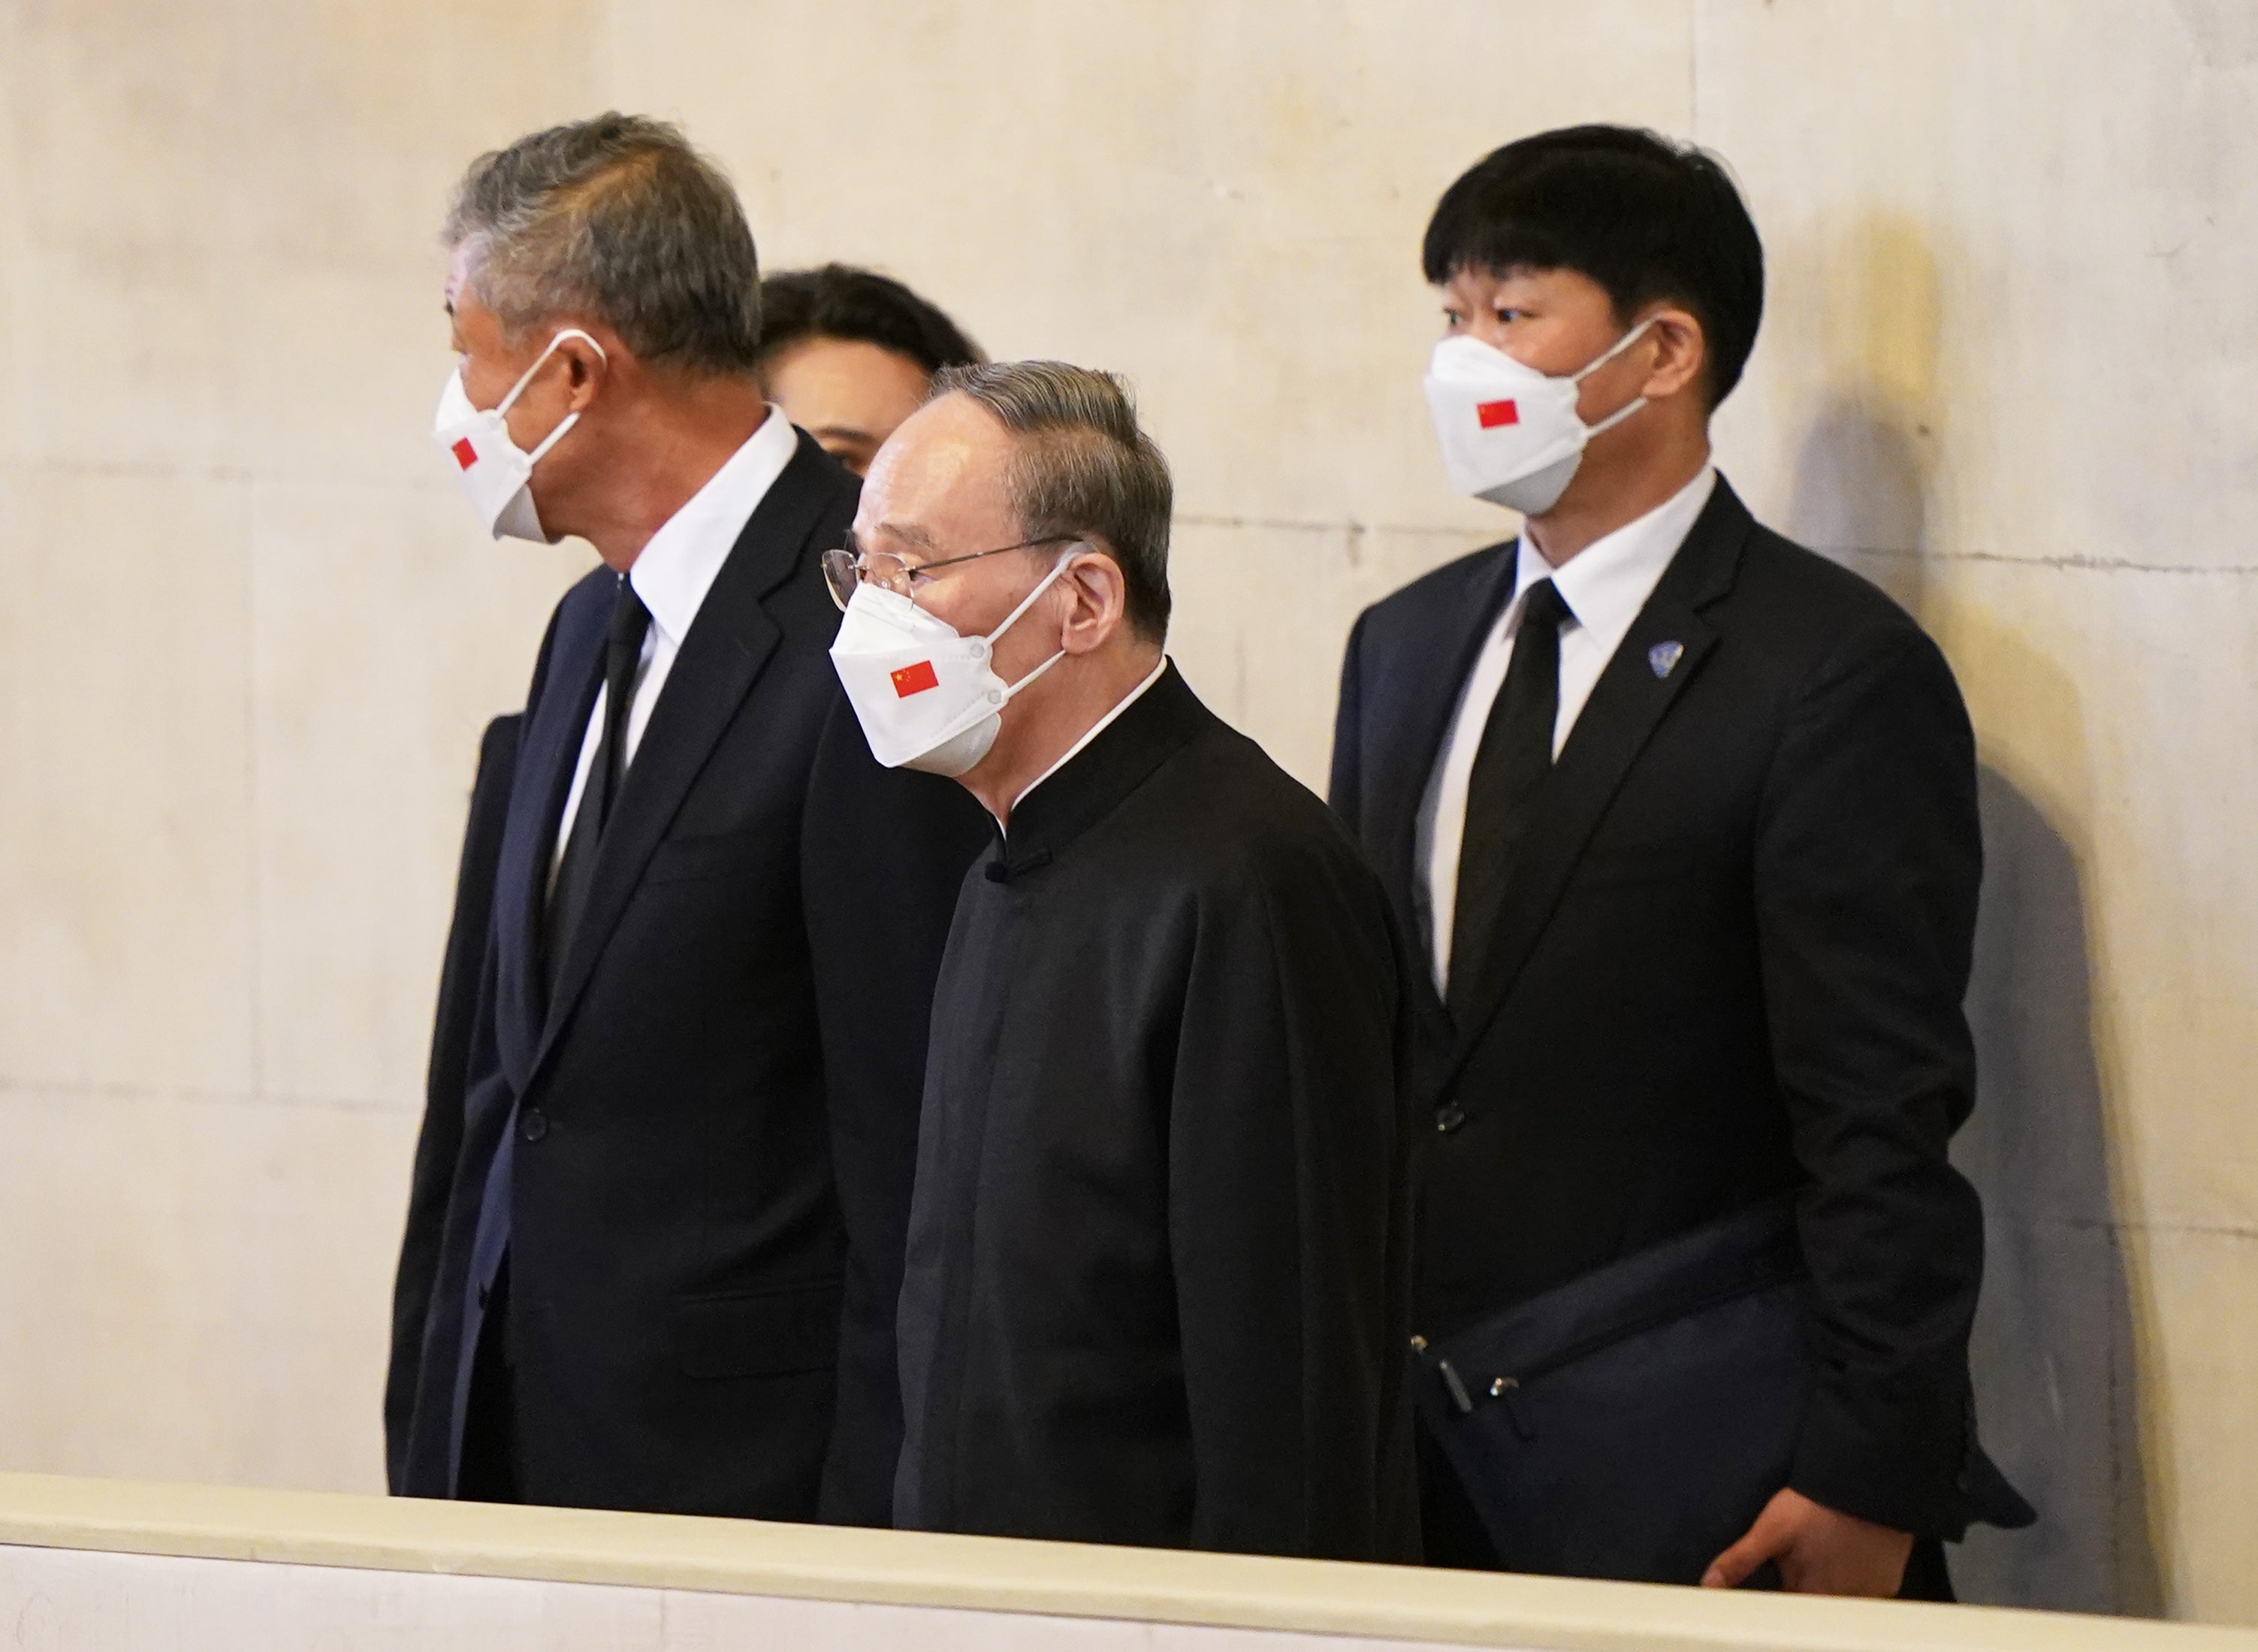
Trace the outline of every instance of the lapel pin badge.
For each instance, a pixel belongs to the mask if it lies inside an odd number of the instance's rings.
[[[1673,640],[1658,644],[1651,648],[1647,656],[1651,668],[1658,680],[1666,680],[1685,652],[1683,643]]]

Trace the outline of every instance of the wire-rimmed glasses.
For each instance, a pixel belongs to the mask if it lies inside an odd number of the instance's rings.
[[[892,552],[857,549],[850,537],[848,545],[824,552],[820,563],[827,587],[835,605],[844,612],[858,583],[867,581],[915,601],[917,586],[940,570],[1012,551],[1073,542],[1075,536],[1053,536],[960,556],[912,563]]]

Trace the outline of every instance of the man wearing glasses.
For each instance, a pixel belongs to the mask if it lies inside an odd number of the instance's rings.
[[[893,1504],[898,1526],[1038,1538],[1375,1560],[1416,1557],[1402,1353],[1408,1334],[1404,1131],[1398,1103],[1400,978],[1381,888],[1321,803],[1204,708],[1164,657],[1170,479],[1119,384],[1107,374],[1040,361],[954,369],[877,454],[856,518],[857,542],[825,559],[844,618],[832,656],[879,761],[957,776],[998,827],[991,851],[964,879],[935,993],[899,1325],[905,1439]]]

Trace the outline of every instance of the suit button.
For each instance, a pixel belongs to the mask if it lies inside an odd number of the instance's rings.
[[[1435,1114],[1435,1125],[1438,1133],[1448,1134],[1459,1129],[1466,1122],[1466,1116],[1462,1110],[1454,1104],[1447,1103],[1437,1108]]]
[[[520,1130],[522,1139],[529,1143],[538,1142],[549,1132],[549,1122],[544,1114],[536,1107],[525,1111],[521,1120]]]

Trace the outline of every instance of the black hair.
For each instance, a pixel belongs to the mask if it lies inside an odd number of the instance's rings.
[[[1440,285],[1464,270],[1566,269],[1587,276],[1608,292],[1620,324],[1656,301],[1680,303],[1701,321],[1707,342],[1708,403],[1717,405],[1737,383],[1754,344],[1762,312],[1764,280],[1762,245],[1741,196],[1717,157],[1644,130],[1594,124],[1537,134],[1497,148],[1461,176],[1442,195],[1425,233],[1421,260],[1427,281]]]
[[[761,302],[763,322],[758,352],[764,365],[791,345],[815,337],[870,343],[918,362],[929,375],[948,367],[977,365],[985,360],[977,347],[944,312],[900,282],[870,270],[831,262],[816,268],[778,273],[762,283]]]

